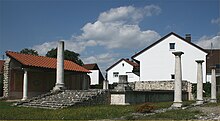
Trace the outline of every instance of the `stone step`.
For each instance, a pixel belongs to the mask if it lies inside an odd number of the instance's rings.
[[[26,102],[22,103],[21,103],[23,107],[35,107],[51,109],[55,109],[68,107],[76,105],[91,104],[96,104],[89,101],[91,101],[99,96],[99,95],[104,94],[102,91],[98,90],[66,90],[64,91],[52,93],[49,93],[36,97],[32,99],[27,103]]]

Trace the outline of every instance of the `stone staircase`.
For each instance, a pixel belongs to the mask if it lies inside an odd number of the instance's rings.
[[[104,104],[108,103],[108,94],[106,91],[102,90],[66,90],[62,91],[56,92],[51,92],[41,95],[37,97],[32,98],[26,101],[23,101],[13,104],[21,107],[33,107],[38,108],[55,109],[64,108],[74,106],[82,106],[91,105]]]

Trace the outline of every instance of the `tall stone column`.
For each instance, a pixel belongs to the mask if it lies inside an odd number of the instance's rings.
[[[202,63],[205,61],[203,60],[196,60],[197,64],[197,95],[196,104],[201,105],[199,104],[203,104],[203,78]]]
[[[24,69],[23,83],[23,96],[22,100],[26,100],[28,97],[28,74],[27,69]]]
[[[56,84],[54,88],[54,90],[61,90],[65,89],[64,80],[64,41],[59,41],[57,51],[57,65],[56,80]]]
[[[215,103],[217,103],[216,92],[216,75],[215,71],[216,67],[215,66],[211,66],[211,98],[210,102]]]
[[[175,80],[174,84],[175,82],[174,91],[174,101],[172,107],[174,107],[178,108],[182,106],[182,76],[181,61],[181,55],[184,54],[184,53],[180,51],[181,52],[173,52],[173,53],[175,56]]]

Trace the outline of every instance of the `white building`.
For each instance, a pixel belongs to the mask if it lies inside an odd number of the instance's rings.
[[[102,84],[104,80],[104,78],[97,64],[95,63],[93,64],[84,64],[83,67],[89,70],[90,70],[91,73],[88,73],[89,77],[90,75],[90,82],[91,80],[90,85],[93,85]]]
[[[206,79],[206,57],[207,53],[205,50],[191,42],[191,37],[189,34],[186,39],[181,37],[174,33],[172,32],[170,33],[154,43],[148,47],[139,52],[132,57],[135,61],[139,62],[140,68],[140,81],[162,81],[171,80],[175,78],[174,72],[175,64],[175,56],[171,53],[177,51],[181,51],[185,53],[181,56],[182,70],[182,79],[188,81],[192,83],[196,83],[197,81],[197,65],[196,60],[204,60],[203,65],[202,63],[203,71],[203,80],[205,83]]]
[[[139,76],[136,74],[132,72],[134,68],[138,68],[139,66],[138,64],[128,60],[129,59],[121,59],[106,70],[107,74],[107,79],[109,82],[109,84],[118,83],[119,79],[119,75],[127,75],[128,77],[128,82],[140,81],[139,80]]]

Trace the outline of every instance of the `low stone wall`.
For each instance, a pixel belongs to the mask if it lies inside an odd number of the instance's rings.
[[[143,91],[158,90],[170,91],[174,90],[174,81],[172,80],[168,80],[166,81],[137,81],[133,83],[129,83],[129,84],[135,92],[136,91]],[[188,99],[191,100],[193,100],[194,99],[192,93],[192,83],[189,82],[184,80],[183,82],[182,80],[182,90],[189,93],[188,95]]]
[[[138,81],[134,83],[134,90],[174,90],[174,81],[170,80],[166,80],[168,81]],[[182,84],[182,90],[187,91],[188,91],[188,85],[189,87],[191,83],[187,82],[188,81],[183,81]]]

